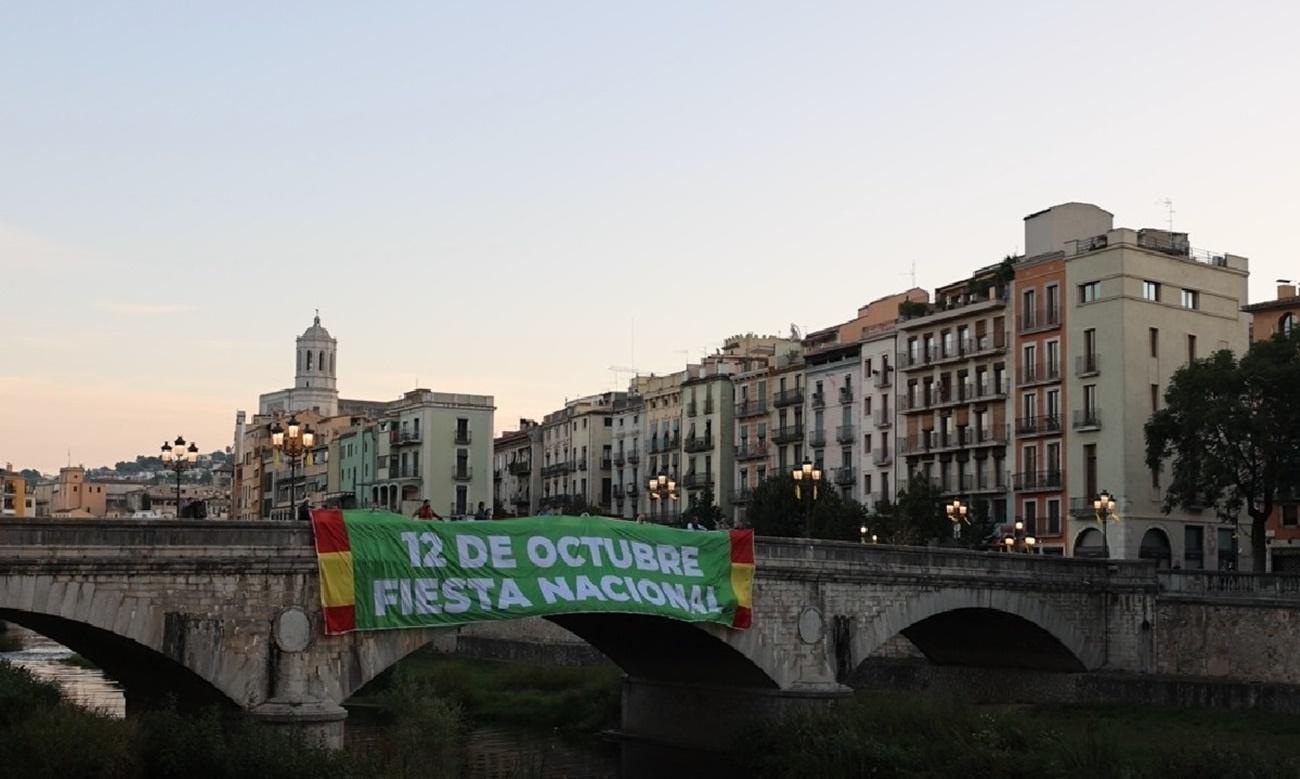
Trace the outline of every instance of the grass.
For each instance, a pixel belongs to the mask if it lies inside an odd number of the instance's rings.
[[[598,667],[553,667],[513,664],[439,655],[427,649],[413,654],[379,677],[352,700],[359,702],[372,701],[385,690],[401,682],[419,683],[438,696],[456,702],[472,721],[487,724],[505,724],[542,729],[557,729],[571,733],[591,733],[619,724],[621,672],[614,668]]]
[[[960,776],[964,779],[1030,779],[1273,779],[1300,777],[1300,717],[1250,713],[1123,706],[1042,706],[979,708],[923,696],[865,692],[832,709],[792,716],[756,729],[736,758],[756,777],[809,777],[860,776],[917,779]]]

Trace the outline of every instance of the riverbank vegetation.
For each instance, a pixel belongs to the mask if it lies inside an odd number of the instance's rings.
[[[1211,710],[1188,710],[1157,707],[1065,706],[973,707],[924,696],[862,692],[835,708],[796,715],[756,729],[735,758],[753,778],[873,777],[879,779],[937,779],[956,776],[972,779],[1289,779],[1300,776],[1300,717]]]

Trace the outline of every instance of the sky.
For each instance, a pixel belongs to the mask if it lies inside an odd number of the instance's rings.
[[[917,284],[931,289],[1023,248],[1023,216],[1062,201],[1094,202],[1115,214],[1117,227],[1166,226],[1171,198],[1175,224],[1196,246],[1251,258],[1251,299],[1272,298],[1275,279],[1300,277],[1291,230],[1300,207],[1300,47],[1293,45],[1300,4],[1285,2],[715,2],[64,3],[0,2],[0,462],[52,471],[67,462],[101,465],[151,452],[180,433],[208,452],[231,444],[236,409],[256,410],[257,394],[293,384],[294,337],[309,325],[315,308],[338,341],[341,395],[389,400],[414,387],[494,395],[498,431],[560,407],[566,399],[626,384],[611,365],[668,373],[739,332],[784,333],[842,322],[871,299]]]

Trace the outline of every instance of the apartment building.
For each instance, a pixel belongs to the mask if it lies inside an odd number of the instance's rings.
[[[34,493],[28,493],[26,482],[20,474],[9,469],[0,470],[0,517],[11,518],[26,518],[35,516],[35,502]]]
[[[413,514],[426,498],[440,514],[455,516],[473,515],[480,503],[490,508],[492,500],[492,448],[495,406],[493,396],[443,393],[421,388],[410,391],[389,406],[386,418],[381,421],[378,449],[379,466],[376,483],[371,486],[372,505],[382,505],[400,513]]]
[[[896,354],[898,350],[896,327],[897,311],[893,320],[875,325],[873,329],[865,334],[861,344],[862,388],[861,422],[863,446],[862,454],[863,472],[861,476],[861,501],[869,510],[883,503],[892,503],[895,497],[895,451],[894,434],[897,405],[894,396]],[[925,299],[912,302],[928,303],[928,294],[923,293]]]
[[[1300,321],[1300,300],[1295,283],[1290,280],[1278,280],[1275,299],[1244,306],[1242,310],[1251,316],[1250,341],[1269,338],[1275,335],[1289,335]],[[1266,530],[1269,547],[1269,569],[1275,572],[1300,573],[1300,502],[1288,500],[1277,506],[1268,521]]]
[[[712,490],[715,504],[722,509],[731,505],[735,469],[734,432],[735,427],[733,371],[737,364],[727,359],[710,360],[699,366],[688,366],[688,376],[683,383],[685,437],[682,444],[684,468],[679,484],[685,495],[685,506],[689,507],[700,501],[708,490]]]
[[[801,352],[777,358],[768,381],[768,389],[770,393],[768,432],[770,446],[769,465],[778,472],[786,472],[803,461],[805,453],[805,393],[804,358]]]
[[[681,511],[681,499],[657,498],[645,488],[650,479],[661,475],[680,484],[682,453],[682,428],[683,414],[682,383],[688,375],[684,370],[663,376],[638,377],[636,385],[643,402],[644,422],[642,432],[646,455],[643,477],[637,484],[640,493],[637,514],[643,514],[659,522],[670,523],[677,521]]]
[[[640,496],[645,487],[642,477],[645,471],[641,465],[646,455],[642,430],[642,422],[645,410],[645,403],[639,392],[638,383],[633,380],[630,393],[624,401],[616,404],[613,427],[613,480],[612,495],[614,502],[614,515],[629,520],[635,519],[640,509]]]
[[[969,278],[937,289],[934,304],[919,316],[903,316],[898,326],[899,409],[900,415],[897,446],[899,491],[915,478],[927,479],[947,498],[962,497],[976,514],[1006,523],[1009,486],[1006,452],[1009,436],[1007,405],[1012,357],[1008,353],[1008,293],[1010,279],[1005,265],[984,267]]]
[[[808,421],[806,439],[811,461],[824,475],[825,480],[839,490],[845,499],[861,499],[860,486],[863,458],[859,405],[862,391],[861,343],[835,343],[808,351],[804,354],[806,391],[803,418]]]
[[[376,483],[379,423],[371,417],[350,417],[348,428],[342,429],[327,444],[327,486],[324,503],[342,508],[366,507],[372,505],[372,488]]]
[[[1061,440],[1059,466],[1065,480],[1059,492],[1049,476],[1038,511],[1051,511],[1051,495],[1069,496],[1070,504],[1061,539],[1066,555],[1097,556],[1108,546],[1112,557],[1152,559],[1163,565],[1180,564],[1183,568],[1236,567],[1238,550],[1231,533],[1208,512],[1161,512],[1167,474],[1146,469],[1143,425],[1160,404],[1172,374],[1190,360],[1223,348],[1243,353],[1249,340],[1249,315],[1241,310],[1247,297],[1248,261],[1243,256],[1192,249],[1187,234],[1151,229],[1112,228],[1113,216],[1092,204],[1068,203],[1030,215],[1025,221],[1026,257],[1018,264],[1026,270],[1023,286],[1017,269],[1019,317],[1041,332],[1018,334],[1020,375],[1048,359],[1049,344],[1059,336]],[[1021,473],[1049,473],[1056,466],[1055,431],[1044,430],[1032,460],[1019,459]],[[1035,389],[1041,405],[1019,407],[1019,417],[1051,416],[1055,379],[1044,374]],[[1104,489],[1115,497],[1119,521],[1108,524],[1105,539],[1092,507],[1093,498]],[[1054,331],[1047,320],[1053,278],[1060,288],[1062,324]],[[1048,256],[1058,257],[1065,267],[1062,285]],[[1042,289],[1044,296],[1023,297],[1030,290]],[[1069,428],[1065,429],[1065,408],[1070,409]]]
[[[616,401],[626,401],[627,394],[623,392],[607,392],[567,402],[564,408],[545,416],[542,425],[542,455],[543,459],[541,508],[560,511],[583,505],[592,513],[610,513],[613,509],[612,500],[613,486],[612,431]]]
[[[733,522],[742,521],[755,487],[767,478],[771,465],[769,442],[770,407],[768,383],[776,362],[782,357],[774,356],[769,362],[761,367],[736,374],[733,378],[735,403],[733,412],[734,426],[734,459],[736,471],[735,488],[732,493],[731,504]]]
[[[533,462],[540,459],[542,440],[542,428],[536,421],[528,419],[520,419],[517,429],[503,433],[494,440],[493,447],[494,471],[494,516],[529,516],[537,514],[541,480],[541,472],[533,467]]]

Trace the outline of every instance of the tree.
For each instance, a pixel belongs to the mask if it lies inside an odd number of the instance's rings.
[[[712,488],[706,486],[699,496],[681,516],[684,523],[693,520],[707,529],[714,529],[720,527],[725,519],[723,513],[716,503],[716,499]]]
[[[906,488],[900,491],[895,502],[878,507],[877,512],[871,523],[873,531],[882,543],[905,545],[924,545],[933,541],[941,541],[952,536],[952,527],[944,512],[940,492],[930,481],[922,477],[913,477]]]
[[[805,526],[808,508],[807,497],[800,499],[795,498],[795,482],[789,474],[782,473],[768,478],[755,488],[746,513],[746,524],[759,535],[785,537],[805,537]],[[817,497],[812,507],[812,537],[839,540],[856,540],[859,536],[859,528],[867,517],[865,510],[855,501],[845,500],[829,485],[822,483],[817,487]],[[801,489],[808,490],[808,485],[801,485]]]
[[[1166,513],[1177,507],[1184,509],[1213,508],[1222,522],[1236,523],[1243,509],[1250,519],[1250,545],[1254,569],[1263,572],[1266,562],[1265,524],[1277,505],[1300,490],[1300,404],[1294,401],[1295,388],[1300,385],[1300,332],[1256,342],[1239,361],[1228,349],[1190,363],[1176,371],[1165,393],[1165,405],[1145,423],[1146,465],[1154,471],[1172,460],[1171,478],[1162,507]]]

